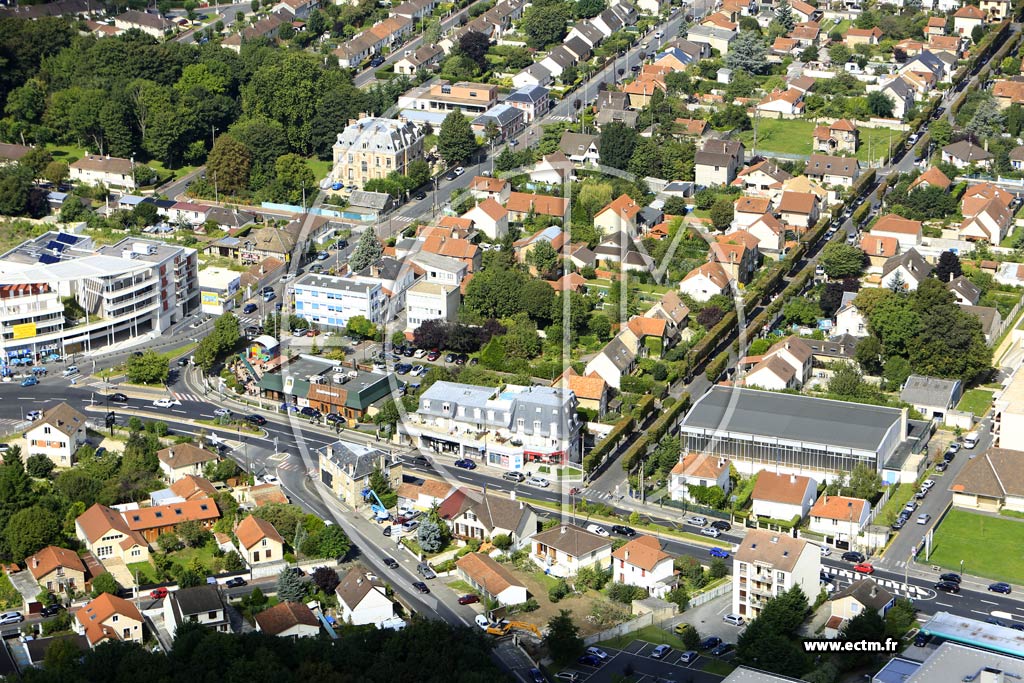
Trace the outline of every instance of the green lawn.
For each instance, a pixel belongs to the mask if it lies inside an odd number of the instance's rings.
[[[994,392],[983,389],[971,389],[964,393],[960,401],[957,406],[958,410],[971,412],[979,417],[983,416],[991,406]]]
[[[332,162],[327,160],[321,160],[317,158],[311,158],[306,160],[307,166],[313,171],[318,183],[328,175],[332,167]]]
[[[133,576],[137,576],[139,585],[146,585],[159,583],[153,566],[148,562],[140,562],[126,565]]]
[[[813,121],[802,119],[770,119],[760,118],[758,122],[757,149],[785,154],[808,155],[812,153],[813,135],[816,125]],[[900,133],[884,128],[871,128],[861,127],[859,131],[860,142],[857,154],[858,160],[865,161],[883,156],[891,139],[896,141]],[[739,138],[749,150],[753,143],[753,130],[741,132]]]
[[[216,548],[216,544],[212,542],[200,548],[184,548],[174,552],[169,555],[172,562],[184,568],[191,568],[196,561],[208,570],[212,565],[214,557],[214,552]]]
[[[890,525],[895,521],[900,509],[910,500],[917,489],[914,484],[901,484],[891,496],[877,517],[876,523],[886,526]]]
[[[953,508],[935,531],[931,556],[927,562],[958,571],[962,560],[965,573],[1018,584],[1024,583],[1024,522],[1011,519],[978,514]]]
[[[651,625],[630,633],[599,643],[601,645],[617,649],[621,649],[635,640],[642,640],[656,644],[666,644],[678,650],[685,651],[686,649],[681,638],[676,634]]]
[[[1015,227],[1002,241],[999,246],[1005,248],[1014,248],[1016,244],[1024,235],[1024,227]],[[1024,207],[1021,209],[1016,216],[1020,217],[1022,212],[1024,212]]]

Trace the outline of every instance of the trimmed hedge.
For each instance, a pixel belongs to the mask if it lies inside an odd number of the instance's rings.
[[[632,429],[635,424],[635,420],[632,416],[628,416],[619,421],[607,436],[587,455],[583,459],[583,469],[588,474],[596,469],[610,453],[627,432]]]
[[[709,381],[713,383],[717,381],[728,365],[730,354],[728,350],[720,353],[712,362],[708,364],[706,371],[706,376]]]
[[[679,400],[663,411],[647,431],[637,439],[623,455],[622,460],[622,468],[629,473],[649,451],[652,445],[656,445],[667,432],[669,427],[690,404],[690,397],[689,393],[684,393]]]

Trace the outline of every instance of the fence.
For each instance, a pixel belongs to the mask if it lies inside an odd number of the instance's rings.
[[[649,612],[631,620],[597,633],[591,635],[584,638],[585,645],[589,646],[603,641],[608,640],[637,631],[647,626],[652,626],[655,622],[655,616],[654,612]]]
[[[733,585],[731,580],[723,583],[709,590],[694,596],[690,598],[689,604],[690,608],[697,607],[717,598],[732,592]]]

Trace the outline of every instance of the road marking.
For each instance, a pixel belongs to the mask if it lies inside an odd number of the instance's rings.
[[[952,607],[952,605],[950,604],[938,602],[936,600],[936,604],[939,605],[948,607]]]
[[[980,600],[980,602],[987,604],[993,605],[997,605],[998,607],[998,603],[996,602],[985,600]]]
[[[975,610],[971,610],[972,613],[984,615],[988,615],[988,613],[986,612]]]
[[[188,414],[187,411],[171,409],[171,412],[181,414],[186,415]]]

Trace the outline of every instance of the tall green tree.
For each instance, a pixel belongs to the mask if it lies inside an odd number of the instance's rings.
[[[775,20],[782,26],[786,33],[792,32],[797,22],[788,0],[780,0],[776,12]]]
[[[366,268],[377,261],[381,256],[383,252],[383,248],[372,226],[368,226],[361,234],[356,246],[349,259],[350,269],[354,272],[358,272]]]
[[[635,129],[618,122],[614,122],[603,126],[598,142],[601,164],[620,169],[626,169],[633,154],[637,141],[637,133]]]
[[[767,53],[767,44],[757,33],[744,31],[739,33],[730,45],[725,60],[726,65],[732,69],[752,74],[763,74],[768,70]]]
[[[228,193],[237,193],[248,188],[251,161],[250,154],[245,145],[228,134],[222,134],[217,139],[210,152],[206,163],[208,177],[214,180],[222,191]]]
[[[565,664],[571,661],[583,651],[584,644],[583,640],[579,635],[579,629],[573,621],[571,611],[563,609],[556,615],[549,619],[547,632],[543,640],[552,658],[559,664]]]
[[[551,44],[560,42],[566,35],[568,21],[572,15],[570,3],[553,0],[544,3],[535,3],[526,9],[524,14],[521,27],[527,38],[527,42],[530,47],[541,49]]]
[[[438,136],[438,150],[441,156],[449,165],[465,163],[470,158],[477,148],[476,139],[471,129],[469,119],[458,109],[448,114],[442,123]]]
[[[876,91],[869,94],[867,100],[867,105],[869,110],[873,116],[884,118],[891,118],[894,116],[895,104],[892,97],[880,91]]]

